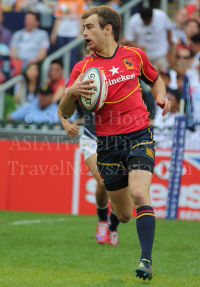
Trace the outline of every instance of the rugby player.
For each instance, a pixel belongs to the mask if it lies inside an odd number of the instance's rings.
[[[155,154],[154,147],[153,132],[150,126],[150,121],[146,107],[143,103],[139,79],[141,79],[150,86],[152,93],[156,100],[156,104],[162,108],[162,116],[166,115],[170,110],[170,103],[166,98],[166,91],[164,83],[148,59],[147,55],[139,48],[124,46],[118,44],[122,26],[121,17],[116,11],[107,6],[101,6],[97,7],[93,7],[83,12],[82,16],[83,22],[83,35],[90,48],[93,52],[90,57],[76,64],[71,74],[67,91],[60,103],[61,117],[68,118],[73,114],[77,104],[77,99],[81,96],[89,98],[89,94],[93,94],[93,91],[87,91],[89,82],[91,90],[96,87],[91,80],[81,81],[83,73],[93,66],[103,70],[107,78],[108,86],[108,95],[106,101],[103,106],[95,115],[95,120],[97,139],[97,162],[99,171],[103,180],[114,210],[120,222],[124,223],[128,223],[132,216],[133,205],[136,207],[137,215],[136,221],[137,231],[142,250],[139,265],[136,269],[136,276],[145,279],[152,280],[152,249],[154,240],[155,224],[155,217],[150,198],[150,187],[154,166],[154,158]]]

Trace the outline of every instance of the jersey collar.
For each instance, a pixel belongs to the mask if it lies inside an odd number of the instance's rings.
[[[105,57],[98,55],[96,51],[94,51],[94,54],[93,52],[91,56],[95,58],[97,57],[95,56],[105,59],[109,59],[113,58],[116,54],[118,50],[119,46],[119,43],[114,53],[111,57]]]

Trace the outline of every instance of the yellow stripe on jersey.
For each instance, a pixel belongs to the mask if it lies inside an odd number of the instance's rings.
[[[105,104],[110,104],[117,103],[121,101],[122,101],[128,97],[133,93],[139,88],[140,88],[140,82],[137,87],[127,95],[120,99],[116,101],[110,102],[105,102]]]
[[[144,70],[144,66],[141,55],[136,51],[131,49],[132,48],[129,48],[125,46],[124,47],[125,49],[130,50],[133,52],[134,52],[139,56],[140,60],[141,68],[144,75],[149,81],[153,83],[154,81],[149,78],[148,77],[145,73]]]
[[[87,60],[82,69],[82,73],[84,73],[86,67],[89,61],[93,61],[93,58],[89,60]]]

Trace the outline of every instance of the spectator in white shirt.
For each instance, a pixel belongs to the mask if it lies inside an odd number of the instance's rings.
[[[126,36],[126,41],[128,41],[128,45],[131,46],[138,47],[144,50],[147,54],[150,60],[154,66],[159,65],[159,69],[167,69],[168,65],[166,57],[169,47],[172,47],[173,44],[171,38],[171,34],[172,24],[169,18],[166,13],[162,11],[157,9],[153,9],[149,7],[147,8],[142,7],[139,13],[134,14],[130,19]]]
[[[39,24],[39,14],[34,13],[32,12],[28,12],[25,16],[25,28],[21,30],[14,33],[12,37],[10,47],[11,45],[11,58],[14,59],[19,59],[24,61],[26,65],[32,63],[37,63],[42,61],[46,58],[48,49],[49,47],[49,37],[47,32],[38,28]]]

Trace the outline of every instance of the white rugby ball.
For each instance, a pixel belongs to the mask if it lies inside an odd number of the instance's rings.
[[[107,97],[108,89],[108,87],[105,74],[100,70],[94,67],[89,69],[85,72],[83,76],[82,81],[93,79],[95,81],[90,85],[96,85],[96,89],[90,89],[95,92],[95,93],[91,95],[90,93],[91,99],[88,99],[84,97],[80,97],[79,100],[81,107],[90,112],[96,112],[103,106],[105,101]]]

